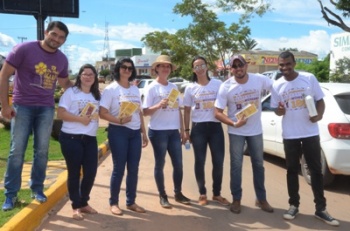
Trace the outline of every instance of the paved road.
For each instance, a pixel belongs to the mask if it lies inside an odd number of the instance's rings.
[[[166,187],[171,203],[175,206],[171,209],[164,209],[160,207],[153,175],[154,160],[151,146],[147,146],[143,151],[140,167],[138,193],[136,202],[148,211],[144,214],[138,214],[125,209],[125,182],[123,183],[120,197],[120,206],[124,211],[124,216],[115,216],[110,213],[108,201],[109,195],[109,181],[112,168],[111,156],[109,155],[101,162],[95,184],[91,194],[90,204],[100,212],[96,215],[87,215],[85,221],[76,221],[71,218],[72,210],[67,197],[50,214],[38,230],[54,231],[77,230],[140,230],[144,231],[165,230],[169,231],[176,230],[188,231],[197,230],[309,230],[350,230],[350,215],[348,207],[350,203],[349,193],[350,189],[350,177],[339,177],[333,186],[326,191],[329,212],[341,222],[341,226],[337,228],[329,226],[313,217],[314,208],[313,199],[310,187],[300,175],[300,188],[301,200],[300,213],[295,221],[289,222],[282,219],[282,214],[288,206],[288,200],[286,188],[284,162],[278,158],[267,156],[265,163],[266,175],[266,185],[269,203],[276,209],[273,214],[265,213],[253,205],[255,197],[252,185],[252,177],[249,157],[244,157],[243,180],[243,186],[242,213],[238,215],[230,212],[228,208],[211,201],[208,206],[199,206],[197,202],[198,192],[193,171],[193,157],[192,148],[190,151],[183,149],[184,161],[184,170],[183,193],[194,201],[191,206],[186,206],[175,202],[172,193],[172,186],[170,160],[168,159],[165,167]],[[229,156],[226,154],[223,184],[222,195],[231,200],[229,188]],[[208,194],[211,198],[211,187],[212,182],[210,178],[211,166],[208,162],[206,166]],[[228,153],[228,146],[225,152]]]

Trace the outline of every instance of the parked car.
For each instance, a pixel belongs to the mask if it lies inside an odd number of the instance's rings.
[[[101,83],[105,83],[106,79],[104,76],[98,76],[98,82]]]
[[[323,173],[325,186],[331,184],[335,175],[339,174],[346,175],[350,175],[350,84],[342,83],[320,83],[321,87],[325,95],[324,99],[326,107],[322,120],[318,122],[320,134],[321,148],[322,173]],[[270,95],[267,95],[262,101],[262,119],[264,148],[264,152],[270,154],[283,158],[285,158],[283,146],[281,116],[277,116],[270,107]],[[301,157],[301,166],[302,174],[307,182],[311,184],[310,174],[307,165],[303,156]]]
[[[140,92],[141,98],[142,102],[143,101],[144,95],[144,91],[147,86],[153,81],[155,80],[153,79],[144,79],[140,80],[140,81],[137,86]]]
[[[151,76],[147,75],[137,75],[134,81],[133,82],[134,85],[138,86],[139,82],[143,79],[151,79]]]
[[[169,79],[168,80],[168,81],[174,83],[177,87],[179,91],[182,90],[180,89],[182,84],[187,83],[189,83],[189,81],[181,77],[173,77]]]

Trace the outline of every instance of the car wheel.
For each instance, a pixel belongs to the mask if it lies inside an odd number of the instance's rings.
[[[330,185],[333,181],[335,176],[329,171],[328,165],[323,152],[321,149],[321,169],[323,176],[323,182],[324,186],[326,186]],[[304,155],[302,155],[301,162],[301,168],[302,174],[304,178],[308,184],[311,184],[311,180],[310,171],[306,163],[306,161],[304,157]]]

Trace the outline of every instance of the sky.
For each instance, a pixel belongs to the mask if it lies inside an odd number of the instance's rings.
[[[148,33],[155,31],[167,31],[174,34],[178,29],[186,28],[191,22],[191,17],[182,17],[171,12],[176,3],[181,3],[181,0],[154,0],[145,2],[144,0],[121,1],[115,0],[80,0],[79,9],[79,18],[48,17],[45,22],[45,28],[50,19],[63,21],[68,27],[70,32],[66,42],[60,49],[67,55],[72,70],[75,74],[83,64],[88,63],[94,64],[105,56],[106,39],[108,37],[109,57],[114,57],[114,50],[119,49],[138,48],[145,47],[140,39]],[[330,52],[330,40],[332,34],[344,32],[339,28],[329,25],[322,17],[318,1],[314,0],[269,0],[274,10],[261,17],[255,16],[248,25],[251,29],[250,37],[258,42],[257,48],[277,51],[281,48],[296,48],[300,51],[307,51],[318,55],[321,60]],[[37,22],[33,15],[0,14],[0,54],[6,56],[17,43],[37,40]],[[239,12],[224,13],[217,9],[213,9],[218,15],[218,19],[229,25],[237,20]],[[215,0],[201,0],[206,3],[212,4]],[[324,0],[324,5],[328,6],[328,0]]]

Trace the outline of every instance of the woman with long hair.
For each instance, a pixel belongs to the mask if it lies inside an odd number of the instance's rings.
[[[221,187],[223,175],[224,149],[224,135],[222,126],[220,121],[217,120],[214,115],[214,104],[221,82],[220,80],[210,79],[208,75],[208,65],[206,59],[200,56],[196,56],[192,62],[192,67],[193,73],[192,80],[193,82],[186,87],[184,95],[184,113],[185,135],[185,141],[190,140],[193,147],[195,159],[195,163],[194,167],[195,171],[195,175],[199,190],[199,204],[204,205],[208,204],[207,194],[207,190],[205,186],[205,166],[207,150],[207,146],[209,145],[213,167],[212,171],[213,185],[212,194],[213,192],[212,200],[224,205],[229,205],[229,202],[225,198],[221,196]],[[192,123],[192,130],[190,130],[190,120]]]
[[[98,160],[98,146],[96,136],[98,125],[98,115],[99,101],[101,97],[99,90],[98,78],[96,69],[91,64],[85,64],[80,69],[74,86],[67,89],[61,97],[59,103],[57,113],[57,117],[63,120],[62,128],[59,137],[59,141],[61,145],[61,150],[66,162],[68,173],[68,178],[67,183],[70,200],[72,201],[73,214],[73,218],[77,220],[84,220],[83,213],[94,214],[98,212],[88,205],[91,190],[93,186],[97,170]],[[81,181],[81,168],[83,173]]]

